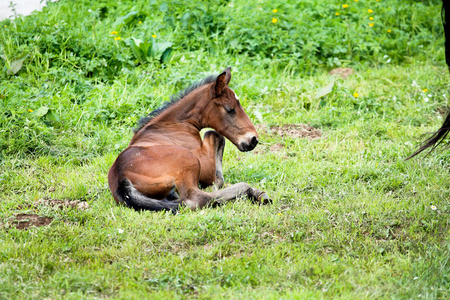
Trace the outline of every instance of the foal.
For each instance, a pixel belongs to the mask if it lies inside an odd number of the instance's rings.
[[[223,186],[222,160],[225,143],[224,135],[241,151],[252,151],[258,143],[258,134],[235,94],[228,86],[231,78],[230,68],[228,68],[218,76],[211,76],[180,93],[179,99],[152,113],[144,120],[144,124],[134,135],[129,145],[118,157],[110,169],[108,175],[109,186],[115,200],[137,210],[167,210],[176,211],[181,204],[193,210],[217,203],[224,203],[244,195],[256,202],[266,203],[271,201],[267,194],[242,182],[221,190],[217,190]],[[198,185],[203,187],[212,185],[216,187],[216,192],[208,193],[201,190]],[[200,134],[201,128],[212,128],[216,131],[207,131],[202,141]]]

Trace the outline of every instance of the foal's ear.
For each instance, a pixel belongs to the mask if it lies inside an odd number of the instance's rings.
[[[227,86],[228,85],[231,79],[231,68],[229,67],[223,71],[217,78],[215,84],[214,90],[215,94],[215,96],[219,96],[223,91],[226,85]]]
[[[228,86],[231,79],[231,67],[229,67],[225,69],[224,72],[225,74],[226,72],[226,83]]]

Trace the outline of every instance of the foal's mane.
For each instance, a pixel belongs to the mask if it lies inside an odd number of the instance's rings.
[[[218,74],[212,74],[200,80],[195,82],[186,88],[179,92],[175,94],[171,95],[170,100],[164,103],[158,108],[151,112],[146,116],[140,119],[137,127],[133,129],[134,133],[138,132],[141,129],[152,119],[157,116],[177,102],[184,98],[196,89],[200,87],[213,82],[216,81]]]

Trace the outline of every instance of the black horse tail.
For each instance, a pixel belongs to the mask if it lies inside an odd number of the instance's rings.
[[[122,200],[127,206],[136,210],[141,210],[162,211],[160,210],[170,211],[175,214],[180,204],[180,203],[176,201],[162,200],[154,199],[147,197],[139,192],[132,184],[128,179],[125,179],[120,181],[117,189],[116,194],[120,200]]]
[[[431,149],[428,154],[432,152],[435,148],[439,146],[447,136],[450,130],[450,111],[446,117],[443,124],[432,136],[425,140],[420,148],[406,159],[407,160],[417,155],[427,149],[431,147]],[[441,14],[444,29],[445,39],[445,50],[446,62],[450,72],[450,10],[450,1],[446,0],[442,0],[443,4]]]
[[[425,140],[420,148],[406,159],[407,160],[414,157],[415,156],[427,149],[431,147],[431,149],[429,153],[433,151],[434,149],[440,145],[447,136],[450,131],[450,112],[445,119],[443,125],[436,132],[432,134],[433,135],[426,140]]]
[[[445,41],[445,50],[446,62],[449,69],[450,71],[450,29],[449,25],[450,21],[450,10],[449,12],[450,6],[450,1],[446,0],[442,0],[443,4],[441,14],[444,29]]]

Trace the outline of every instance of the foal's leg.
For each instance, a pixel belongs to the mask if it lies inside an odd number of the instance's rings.
[[[222,167],[222,163],[223,153],[225,145],[225,140],[222,135],[215,131],[207,131],[204,136],[203,143],[202,147],[191,152],[198,158],[201,168],[199,179],[200,184],[201,188],[209,186],[213,184],[215,189],[219,189],[223,186],[224,182]]]
[[[216,143],[217,147],[215,150],[215,165],[216,173],[215,171],[216,178],[214,182],[214,186],[216,190],[222,188],[224,184],[224,180],[222,167],[223,155],[225,144],[225,140],[223,136],[217,133],[219,135],[216,139],[217,141]]]
[[[227,188],[210,193],[212,197],[212,204],[222,204],[240,197],[242,196],[246,196],[253,202],[261,204],[268,204],[272,201],[266,193],[257,189],[250,187],[246,182],[241,182],[231,186]]]
[[[250,187],[247,183],[242,182],[233,185],[233,186],[220,190],[211,193],[207,193],[200,190],[195,189],[190,191],[186,197],[181,197],[181,201],[188,207],[193,210],[205,207],[206,206],[213,206],[220,205],[240,197],[244,196],[248,197],[251,201],[262,204],[267,204],[272,202],[268,195],[264,192],[254,188]]]

